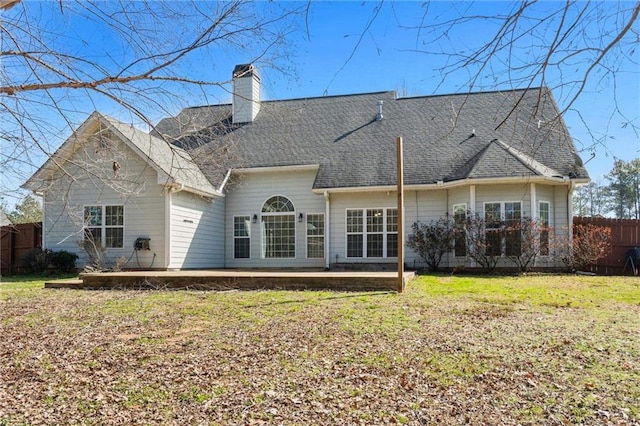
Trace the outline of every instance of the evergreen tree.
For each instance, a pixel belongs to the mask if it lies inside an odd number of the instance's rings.
[[[607,190],[609,201],[609,211],[613,212],[617,218],[631,218],[640,219],[640,157],[629,162],[619,159],[615,160],[613,170],[604,177],[608,180]]]
[[[7,216],[13,224],[30,223],[42,222],[42,207],[40,202],[33,195],[27,195],[20,203],[16,205],[14,210],[8,213]]]

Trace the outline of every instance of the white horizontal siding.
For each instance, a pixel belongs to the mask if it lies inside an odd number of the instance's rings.
[[[267,268],[294,267],[324,267],[325,259],[307,259],[306,254],[306,214],[325,213],[325,205],[323,196],[312,193],[312,188],[316,174],[316,170],[272,171],[260,173],[251,173],[240,176],[226,196],[225,228],[226,266],[233,268],[246,268],[263,267]],[[265,201],[273,195],[279,195],[287,197],[294,204],[296,219],[296,243],[295,258],[279,259],[263,259],[261,252],[261,226],[260,219],[262,207]],[[258,215],[258,222],[250,224],[250,259],[234,259],[234,216],[247,216],[251,217]],[[302,212],[305,216],[304,222],[298,222],[297,215]]]
[[[80,257],[77,266],[82,267],[88,262],[78,244],[83,238],[83,208],[87,205],[124,205],[124,248],[107,249],[107,266],[112,266],[120,259],[129,259],[128,263],[122,266],[132,268],[164,267],[164,194],[162,186],[158,185],[156,172],[150,167],[123,143],[117,140],[106,150],[100,150],[97,144],[90,140],[76,151],[64,165],[64,172],[58,171],[50,181],[44,196],[44,247],[57,251],[65,250],[77,253]],[[137,237],[151,238],[151,251],[139,251],[137,258],[133,252],[133,244]],[[114,160],[121,166],[116,177],[113,170]]]
[[[169,268],[183,269],[190,268],[219,268],[224,266],[224,198],[220,197],[210,200],[185,192],[171,193],[170,214],[170,257]]]

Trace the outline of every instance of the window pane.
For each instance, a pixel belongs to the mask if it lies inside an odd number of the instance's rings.
[[[383,234],[367,234],[367,257],[383,257]]]
[[[266,258],[291,258],[295,257],[295,215],[278,215],[274,216],[268,215],[262,216],[263,238],[262,242],[263,256]]]
[[[102,229],[100,228],[86,228],[85,231],[85,240],[88,241],[92,241],[94,242],[96,246],[101,246],[102,234]]]
[[[307,235],[312,236],[320,236],[320,235],[324,236],[324,214],[307,214]]]
[[[463,223],[465,221],[466,217],[466,204],[456,204],[458,205],[454,205],[453,211],[454,215],[454,222],[457,224]]]
[[[123,228],[118,227],[116,228],[106,228],[105,233],[105,248],[123,248]]]
[[[549,232],[550,231],[542,229],[540,233],[540,255],[545,256],[549,255]]]
[[[507,222],[512,221],[519,221],[521,218],[521,202],[506,202],[505,205],[505,219]]]
[[[466,256],[466,229],[464,228],[464,224],[466,220],[467,209],[466,208],[466,204],[456,204],[453,208],[454,223],[456,226],[455,230],[454,247],[454,255],[457,257],[462,257]]]
[[[234,238],[234,258],[238,259],[243,258],[250,258],[250,238],[243,237]]]
[[[249,232],[250,216],[239,216],[234,218],[234,237],[249,237]]]
[[[398,238],[397,234],[393,233],[391,233],[387,235],[387,257],[397,257],[398,253]]]
[[[307,258],[324,258],[324,214],[307,214]]]
[[[515,229],[513,230],[508,230],[506,233],[506,242],[505,244],[506,256],[520,256],[521,252],[521,245],[522,241],[521,229]]]
[[[454,253],[456,257],[462,257],[466,256],[466,230],[463,228],[458,228],[455,230],[454,249]]]
[[[367,211],[367,232],[383,232],[383,209],[372,209]]]
[[[86,206],[84,209],[84,221],[86,226],[102,226],[102,206]]]
[[[347,236],[347,257],[363,257],[363,234],[352,234]]]
[[[397,232],[398,217],[398,213],[397,209],[393,208],[395,209],[388,209],[387,212],[387,232]]]
[[[486,251],[487,255],[492,256],[501,256],[502,251],[501,246],[501,233],[497,231],[486,231],[486,242],[487,246]]]
[[[543,257],[549,255],[549,239],[550,231],[549,233],[550,217],[550,202],[539,202],[539,217],[541,229],[540,232],[540,253]]]
[[[123,226],[124,224],[123,217],[124,219],[124,206],[105,206],[105,226]]]
[[[307,241],[307,258],[324,258],[324,237],[309,237]]]
[[[356,232],[363,232],[363,210],[347,210],[347,233]]]
[[[292,203],[288,198],[281,196],[274,196],[267,200],[263,205],[262,212],[268,213],[283,212],[294,212],[294,207]]]
[[[496,228],[500,226],[501,218],[501,203],[485,203],[485,220],[487,228]]]
[[[550,211],[550,204],[547,202],[540,202],[539,205],[539,217],[541,226],[545,227],[549,227]]]

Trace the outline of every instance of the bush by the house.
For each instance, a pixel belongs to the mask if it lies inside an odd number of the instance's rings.
[[[517,266],[520,272],[529,272],[534,265],[537,256],[544,252],[548,252],[548,243],[547,243],[549,228],[542,229],[538,220],[525,217],[521,220],[507,225],[505,230],[506,248],[506,256],[510,260]],[[547,232],[547,237],[542,238],[543,232]]]
[[[590,266],[596,264],[599,259],[604,258],[607,254],[611,244],[611,228],[603,226],[598,226],[591,224],[579,224],[574,226],[573,231],[573,240],[570,242],[567,240],[559,242],[557,252],[560,259],[566,266],[572,270],[585,270]]]
[[[428,224],[419,222],[414,222],[412,226],[412,233],[407,240],[407,246],[412,249],[425,260],[430,270],[437,271],[443,255],[453,249],[454,233],[454,229],[453,222],[447,214],[436,221],[432,221]]]
[[[24,253],[21,257],[21,263],[26,272],[34,274],[40,274],[46,271],[49,265],[51,250],[44,250],[44,251],[40,248],[36,247]]]
[[[502,243],[506,234],[506,227],[504,222],[492,222],[488,224],[485,218],[474,212],[468,211],[463,223],[459,225],[466,231],[467,257],[473,260],[486,272],[490,272],[494,270],[502,254]]]
[[[75,263],[78,258],[76,254],[64,250],[60,251],[53,251],[48,249],[44,250],[40,248],[33,248],[22,255],[21,260],[25,272],[33,274],[41,274],[45,272],[52,266],[55,273],[65,273],[72,272],[75,268]]]
[[[61,272],[66,273],[74,271],[76,265],[76,261],[79,255],[63,250],[55,252],[52,252],[50,256],[50,262],[53,266],[57,272]]]

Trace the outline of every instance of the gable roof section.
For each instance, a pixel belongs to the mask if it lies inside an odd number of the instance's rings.
[[[210,180],[217,186],[225,176],[219,171],[208,171],[202,163],[207,156],[208,146],[234,146],[238,151],[237,160],[227,168],[273,167],[312,164],[320,164],[313,189],[351,188],[396,185],[395,138],[402,135],[404,141],[405,185],[424,185],[448,180],[490,178],[568,177],[587,180],[588,174],[580,162],[571,138],[548,88],[406,98],[397,99],[394,92],[384,92],[262,102],[260,113],[253,122],[221,132],[212,130],[221,125],[220,117],[229,116],[229,104],[184,109],[177,117],[164,119],[155,127],[162,133],[181,142],[181,129],[189,128],[189,138],[201,133],[208,142],[189,151]],[[378,100],[383,100],[383,120],[376,120]]]
[[[451,181],[463,179],[472,179],[491,178],[495,177],[498,170],[505,177],[509,176],[514,177],[537,176],[562,178],[562,175],[556,171],[543,165],[530,156],[523,153],[496,139],[492,141],[468,162],[443,179],[443,181]]]
[[[206,196],[221,195],[211,184],[193,160],[188,152],[181,148],[172,145],[159,138],[146,133],[130,125],[125,124],[96,112],[94,112],[62,145],[45,163],[22,187],[36,191],[42,187],[42,182],[52,176],[56,169],[64,167],[64,163],[78,147],[76,143],[101,125],[108,129],[145,161],[158,173],[158,184],[175,184],[180,185],[182,189]]]

